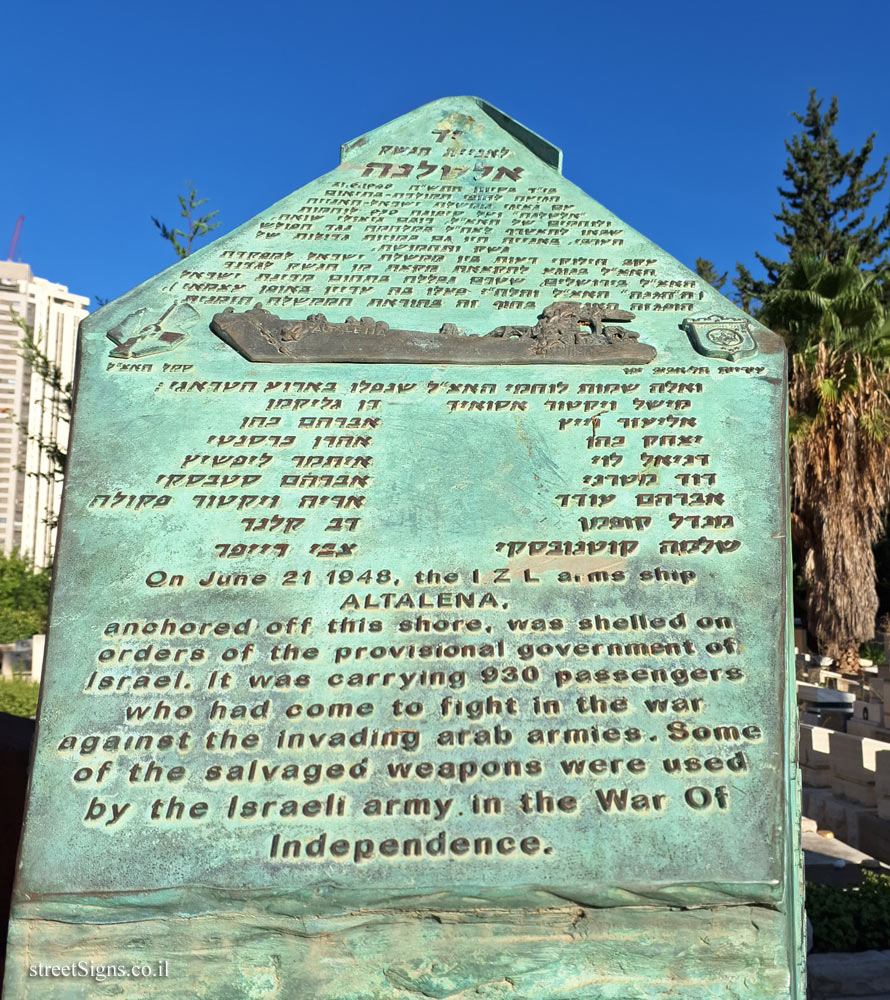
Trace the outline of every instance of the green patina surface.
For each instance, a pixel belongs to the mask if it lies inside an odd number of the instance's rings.
[[[33,776],[10,941],[5,997],[165,996],[248,997],[774,998],[802,996],[796,769],[787,682],[785,356],[779,340],[559,175],[560,152],[483,102],[459,97],[434,102],[346,145],[340,167],[85,320],[81,331],[79,378]],[[262,307],[282,320],[372,318],[399,332],[484,334],[500,326],[534,327],[544,307],[565,300],[605,303],[634,314],[626,326],[657,354],[645,365],[253,364],[209,329],[216,313]],[[29,977],[29,964],[163,962],[170,976],[139,980]]]

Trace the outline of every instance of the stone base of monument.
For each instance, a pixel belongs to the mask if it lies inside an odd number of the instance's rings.
[[[305,997],[314,1000],[389,1000],[405,998],[483,997],[487,1000],[621,1000],[682,998],[686,1000],[736,996],[743,981],[746,1000],[772,1000],[787,990],[787,973],[778,965],[753,961],[751,956],[769,954],[769,941],[780,941],[786,917],[773,909],[740,905],[686,910],[647,906],[594,909],[543,898],[540,908],[518,910],[470,905],[465,909],[441,909],[413,902],[402,912],[374,908],[315,916],[291,916],[284,896],[230,898],[227,912],[220,912],[222,901],[207,892],[202,909],[192,893],[190,915],[172,916],[159,897],[157,913],[142,895],[122,922],[119,902],[113,915],[96,899],[90,908],[81,903],[78,924],[65,921],[67,905],[34,903],[34,919],[13,921],[9,947],[24,960],[9,968],[8,997],[32,996],[27,966],[44,961],[59,965],[59,955],[100,964],[115,956],[145,956],[166,963],[168,975],[139,979],[139,1000],[162,997],[191,995],[216,999]],[[38,983],[41,1000],[69,1000],[114,994],[112,978],[100,985],[89,978],[47,978]]]

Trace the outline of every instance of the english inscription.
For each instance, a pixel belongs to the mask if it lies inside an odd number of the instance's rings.
[[[178,449],[144,477],[94,495],[88,504],[98,517],[201,517],[203,538],[191,558],[154,558],[137,591],[97,628],[92,662],[83,663],[81,692],[103,725],[64,733],[56,750],[79,794],[81,823],[105,837],[146,824],[236,829],[273,874],[280,865],[333,863],[361,867],[458,858],[477,862],[554,856],[596,830],[645,821],[647,833],[701,814],[732,825],[757,797],[767,726],[762,709],[749,697],[751,617],[731,593],[718,598],[700,593],[711,562],[742,558],[746,539],[732,536],[740,500],[715,469],[708,405],[722,391],[708,368],[680,372],[624,367],[597,381],[564,367],[556,381],[519,381],[492,368],[475,381],[338,379],[162,380],[153,387],[155,398],[231,397],[224,424],[211,416],[179,437]],[[406,426],[454,428],[483,452],[518,420],[560,444],[557,464],[521,444],[510,451],[510,482],[534,482],[536,498],[524,517],[505,499],[511,516],[477,534],[468,561],[459,513],[453,518],[442,498],[461,489],[461,511],[491,505],[491,484],[481,491],[451,468],[432,474],[428,498],[412,494],[437,453],[431,438],[419,442],[417,473],[397,447]],[[190,617],[177,612],[187,594],[250,594],[246,614]],[[396,534],[408,512],[415,535],[410,555],[380,541]],[[299,613],[286,617],[259,614],[289,594]],[[429,560],[445,536],[450,557]]]

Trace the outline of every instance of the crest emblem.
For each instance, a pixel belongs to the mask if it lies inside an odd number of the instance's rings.
[[[183,303],[175,303],[155,319],[146,321],[146,309],[142,308],[130,314],[115,327],[107,332],[107,336],[116,346],[108,353],[111,358],[138,358],[166,352],[178,347],[188,339],[184,330],[192,326],[200,317],[194,306]]]
[[[695,350],[704,356],[720,358],[733,362],[757,354],[757,346],[753,337],[751,321],[744,317],[734,318],[715,314],[710,316],[688,319],[681,324],[681,329],[686,331]]]

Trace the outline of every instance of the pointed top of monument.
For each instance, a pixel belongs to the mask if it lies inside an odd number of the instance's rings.
[[[435,100],[343,144],[339,165],[88,318],[84,326],[88,341],[96,331],[110,357],[120,362],[155,355],[190,357],[186,364],[223,362],[233,349],[248,361],[458,364],[734,364],[756,358],[781,366],[782,342],[698,276],[562,176],[560,149],[479,97],[461,96]]]
[[[402,131],[411,136],[411,145],[416,145],[418,127],[425,122],[433,123],[429,137],[437,144],[447,143],[452,149],[464,150],[479,147],[481,156],[486,143],[491,140],[492,124],[525,147],[548,166],[561,173],[562,163],[562,150],[499,109],[481,98],[473,96],[460,96],[437,99],[368,132],[341,146],[341,163],[368,144],[372,144],[384,135],[395,137]]]

